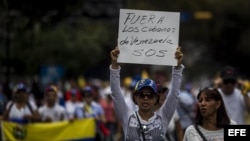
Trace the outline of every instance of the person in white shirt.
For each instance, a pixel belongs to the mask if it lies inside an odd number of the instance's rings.
[[[15,122],[20,123],[25,123],[34,122],[38,120],[39,118],[37,110],[37,106],[33,102],[29,101],[29,94],[27,89],[24,83],[18,83],[14,88],[14,96],[13,100],[9,101],[7,104],[3,114],[3,120]]]
[[[94,118],[96,122],[96,131],[95,140],[97,141],[101,141],[103,135],[104,135],[108,132],[106,132],[100,128],[100,127],[106,123],[106,120],[104,110],[100,103],[99,103],[95,101],[94,100],[93,86],[91,85],[89,86],[85,86],[81,91],[81,93],[83,97],[84,103],[83,102],[83,107],[77,107],[75,111],[76,120],[77,119],[90,118]],[[109,133],[111,132],[105,129],[105,130],[109,132],[108,134],[111,134]]]
[[[77,95],[77,91],[76,89],[72,89],[70,92],[71,96],[71,100],[70,98],[67,102],[66,100],[65,106],[68,117],[70,120],[75,118],[75,112],[78,107],[81,108],[83,108],[83,102],[79,101]]]
[[[247,93],[243,93],[242,90],[237,87],[237,79],[238,81],[236,69],[231,66],[225,66],[221,72],[221,76],[222,80],[221,85],[219,88],[219,92],[220,92],[225,103],[225,106],[227,111],[230,118],[237,122],[237,124],[246,124],[246,118],[245,114],[248,113],[249,115],[250,111],[250,98],[248,94]]]
[[[206,87],[206,88],[200,90],[197,96],[198,102],[198,107],[196,115],[195,124],[193,125],[189,125],[185,131],[183,141],[206,141],[204,140],[211,141],[224,141],[224,127],[225,125],[236,124],[235,121],[231,120],[228,115],[225,107],[224,102],[220,93],[217,89],[218,88],[210,88]],[[201,137],[203,136],[199,134],[199,130],[202,132],[200,133],[204,135],[204,138]]]
[[[66,120],[69,118],[67,118],[66,109],[64,107],[58,104],[57,88],[53,85],[51,85],[47,87],[45,91],[45,104],[38,109],[40,116],[42,122],[54,122]]]

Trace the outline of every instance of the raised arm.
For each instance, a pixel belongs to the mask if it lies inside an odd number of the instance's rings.
[[[175,53],[175,57],[177,60],[177,66],[175,66],[175,69],[181,69],[182,63],[183,58],[184,56],[181,50],[181,49],[180,45],[179,48],[178,46]]]
[[[178,47],[175,54],[175,58],[177,59],[177,66],[174,66],[172,69],[171,87],[167,97],[165,101],[160,109],[160,113],[162,114],[163,120],[163,122],[164,120],[167,127],[173,115],[176,108],[178,97],[178,92],[179,94],[182,78],[182,74],[184,66],[182,64],[183,54],[180,47]]]
[[[112,50],[110,54],[111,58],[111,69],[117,69],[115,70],[119,69],[119,66],[117,62],[118,55],[120,54],[120,51],[118,47],[117,47],[113,50]]]
[[[117,60],[118,56],[120,52],[117,46],[115,49],[110,52],[111,59],[110,74],[110,78],[111,92],[112,92],[111,96],[113,100],[114,104],[114,108],[117,116],[120,122],[122,122],[122,124],[125,124],[127,122],[128,118],[128,114],[130,110],[126,103],[122,94],[120,83],[120,73],[121,67],[118,65]]]

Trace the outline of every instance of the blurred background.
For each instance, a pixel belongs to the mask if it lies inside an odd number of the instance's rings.
[[[119,15],[120,8],[130,9],[181,12],[179,42],[185,55],[184,62],[186,67],[185,74],[185,81],[195,81],[198,83],[203,80],[211,79],[216,76],[221,69],[226,65],[230,65],[234,66],[242,77],[248,78],[250,70],[247,62],[250,60],[250,49],[248,44],[250,37],[250,30],[249,26],[250,16],[250,1],[244,0],[194,0],[190,1],[184,0],[159,0],[155,1],[151,0],[22,0],[0,0],[0,81],[6,85],[11,86],[12,82],[21,81],[37,81],[43,86],[49,83],[79,78],[86,79],[96,78],[103,80],[109,80],[109,69],[110,59],[109,52],[115,47],[118,35]],[[122,76],[133,76],[142,72],[151,75],[156,73],[160,75],[161,70],[169,70],[168,66],[141,65],[131,64],[121,64],[127,67],[123,67]]]

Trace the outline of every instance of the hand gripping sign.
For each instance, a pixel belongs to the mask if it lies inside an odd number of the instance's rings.
[[[180,13],[176,12],[168,12],[152,11],[138,10],[124,9],[120,9],[119,28],[118,42],[118,46],[120,50],[120,54],[118,60],[119,63],[149,64],[156,65],[169,65],[173,66],[177,65],[177,60],[174,58],[176,49],[180,45],[178,44],[179,36],[179,27]]]

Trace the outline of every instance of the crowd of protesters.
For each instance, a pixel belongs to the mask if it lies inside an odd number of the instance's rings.
[[[67,120],[72,121],[75,119],[78,119],[91,117],[96,120],[96,140],[114,141],[116,140],[118,141],[121,136],[120,126],[116,120],[116,117],[113,111],[113,106],[112,101],[110,97],[111,92],[108,83],[103,81],[101,85],[86,82],[86,84],[82,86],[78,85],[76,80],[66,84],[68,89],[62,89],[61,85],[53,84],[48,84],[44,89],[36,90],[35,92],[40,92],[35,94],[32,85],[28,85],[27,83],[23,82],[19,82],[13,86],[11,100],[1,91],[0,96],[1,94],[1,120],[14,122],[24,124],[28,123],[45,122],[55,122]],[[38,98],[34,95],[41,94]]]
[[[68,81],[64,86],[57,84],[49,84],[44,88],[42,90],[38,83],[33,83],[29,84],[24,82],[18,82],[11,87],[12,95],[10,96],[5,94],[3,90],[3,85],[0,85],[0,106],[1,120],[6,120],[20,123],[39,122],[54,122],[66,120],[72,121],[75,119],[92,117],[96,119],[96,140],[105,141],[123,141],[123,133],[121,125],[118,121],[114,112],[114,106],[111,96],[111,92],[109,82],[96,79],[99,81],[87,81],[82,85],[78,84],[77,80]],[[220,77],[210,85],[208,87],[218,88],[218,91],[222,96],[229,119],[236,124],[247,124],[246,113],[248,113],[250,106],[249,93],[243,90],[244,82],[238,78],[234,68],[226,67],[221,73]],[[198,99],[196,95],[200,92],[198,87],[197,89],[190,83],[183,83],[180,91],[178,104],[174,115],[168,130],[171,138],[170,141],[179,141],[183,139],[186,129],[197,122],[195,117],[199,109],[200,97]],[[138,107],[133,102],[131,95],[134,90],[134,82],[127,77],[121,81],[122,89],[122,93],[125,101],[132,110],[136,110]],[[159,91],[166,90],[170,87],[166,82],[160,84]],[[164,100],[168,95],[162,95]],[[185,141],[188,137],[187,133],[185,135]]]

